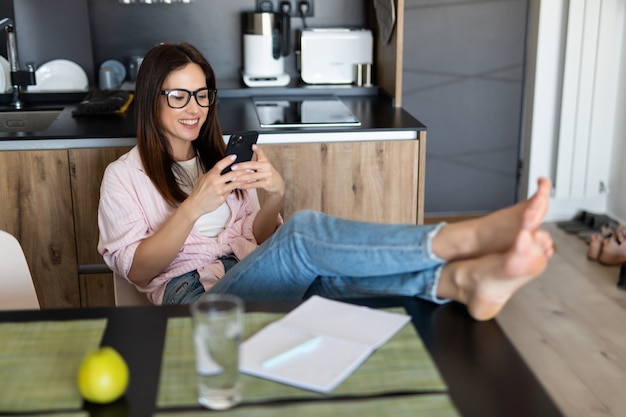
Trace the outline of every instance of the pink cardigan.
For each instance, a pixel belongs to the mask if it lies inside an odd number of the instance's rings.
[[[127,279],[132,264],[134,253],[141,241],[155,232],[175,211],[161,196],[144,170],[137,147],[135,147],[107,167],[101,184],[98,220],[100,234],[99,239],[98,250],[107,265],[118,275]],[[233,192],[226,201],[231,211],[231,217],[224,231],[215,238],[204,237],[194,228],[186,240],[179,253],[171,264],[145,287],[137,287],[139,291],[144,292],[152,303],[161,304],[165,287],[171,278],[198,269],[202,285],[208,290],[225,273],[222,263],[217,259],[221,256],[234,253],[241,260],[258,246],[252,231],[253,221],[260,208],[256,192],[253,190],[246,193],[244,198],[238,199]],[[280,216],[277,220],[277,225],[283,224]]]

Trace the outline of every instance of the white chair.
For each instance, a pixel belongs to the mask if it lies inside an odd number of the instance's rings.
[[[115,306],[131,306],[152,305],[152,303],[147,299],[145,295],[136,289],[133,285],[123,278],[114,273],[114,284]]]
[[[40,309],[40,307],[31,274],[21,245],[17,239],[9,233],[0,230],[0,310]]]

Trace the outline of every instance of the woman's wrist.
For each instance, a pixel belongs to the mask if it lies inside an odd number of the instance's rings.
[[[177,211],[182,217],[192,224],[194,224],[197,220],[203,213],[198,213],[190,199],[187,199],[181,203],[178,208]]]

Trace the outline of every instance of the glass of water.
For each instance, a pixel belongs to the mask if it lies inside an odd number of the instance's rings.
[[[239,347],[242,335],[244,307],[242,299],[231,295],[206,293],[194,302],[191,306],[193,329],[193,334],[198,380],[198,401],[204,407],[216,410],[223,410],[233,407],[241,401],[241,395],[239,385]]]

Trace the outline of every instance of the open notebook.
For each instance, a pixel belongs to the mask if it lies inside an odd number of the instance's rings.
[[[387,341],[411,319],[408,315],[393,313],[326,299],[315,295],[279,320],[270,324],[242,343],[240,370],[245,373],[306,389],[323,393],[327,393],[333,390],[375,351]]]

